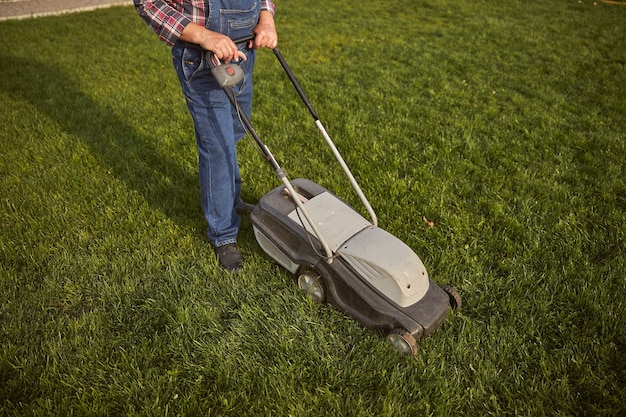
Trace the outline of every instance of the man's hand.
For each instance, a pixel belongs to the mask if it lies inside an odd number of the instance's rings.
[[[251,41],[249,46],[253,48],[260,48],[264,47],[272,49],[276,48],[278,41],[277,33],[275,27],[273,15],[268,10],[263,10],[260,14],[259,21],[256,27],[252,31],[255,35],[255,39]]]
[[[209,30],[195,23],[189,23],[182,32],[180,39],[184,41],[200,45],[204,49],[214,52],[215,57],[226,63],[232,60],[238,62],[240,58],[246,61],[246,56],[228,36],[215,32]]]

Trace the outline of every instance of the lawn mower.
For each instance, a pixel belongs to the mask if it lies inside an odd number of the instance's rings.
[[[330,191],[308,179],[289,179],[242,111],[238,112],[242,122],[283,184],[263,196],[250,215],[256,240],[262,249],[281,266],[295,275],[297,284],[314,301],[320,303],[327,302],[367,327],[385,332],[389,341],[402,354],[413,357],[417,352],[420,339],[429,335],[441,325],[451,308],[460,308],[462,301],[458,292],[449,285],[438,286],[430,278],[420,258],[402,241],[378,226],[375,213],[320,120],[317,114],[281,53],[276,47],[273,52],[313,118],[315,123],[365,208],[371,219],[367,219]],[[236,84],[240,76],[232,64],[220,64],[208,53],[207,62],[233,105],[238,108],[231,86]],[[254,39],[252,35],[234,41],[239,44]]]

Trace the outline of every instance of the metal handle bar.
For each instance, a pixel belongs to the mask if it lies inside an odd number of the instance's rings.
[[[315,110],[297,80],[278,48],[274,48],[273,51],[278,60],[295,88],[303,102],[314,119],[316,125],[331,149],[334,155],[350,182],[353,188],[359,197],[365,207],[371,218],[371,221],[374,226],[377,226],[377,218],[376,214],[351,172],[320,120]]]

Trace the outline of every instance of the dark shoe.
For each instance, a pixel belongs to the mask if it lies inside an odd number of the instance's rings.
[[[249,203],[242,201],[237,206],[236,208],[235,208],[238,214],[243,215],[248,215],[254,210],[255,206],[254,204]]]
[[[237,271],[243,269],[243,259],[238,249],[236,244],[232,243],[223,246],[215,247],[214,250],[217,256],[218,261],[220,266],[225,269],[229,271]]]

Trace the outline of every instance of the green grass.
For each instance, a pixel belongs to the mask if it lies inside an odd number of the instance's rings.
[[[280,3],[277,18],[282,51],[378,213],[381,226],[409,244],[419,254],[436,283],[452,283],[464,296],[464,310],[451,314],[433,336],[422,341],[418,358],[406,360],[395,353],[380,333],[367,329],[330,307],[312,304],[298,291],[291,276],[268,258],[255,243],[249,220],[244,220],[239,241],[247,261],[243,272],[234,276],[217,268],[200,211],[192,127],[167,52],[129,6],[78,14],[0,23],[0,310],[0,415],[257,415],[261,416],[378,415],[625,415],[626,390],[626,215],[626,6],[584,1],[521,2],[516,0],[351,2],[331,1],[321,7],[299,0]],[[254,125],[292,177],[309,177],[360,207],[270,51],[260,51],[256,75]],[[254,201],[280,183],[249,142],[239,148],[246,198]]]

